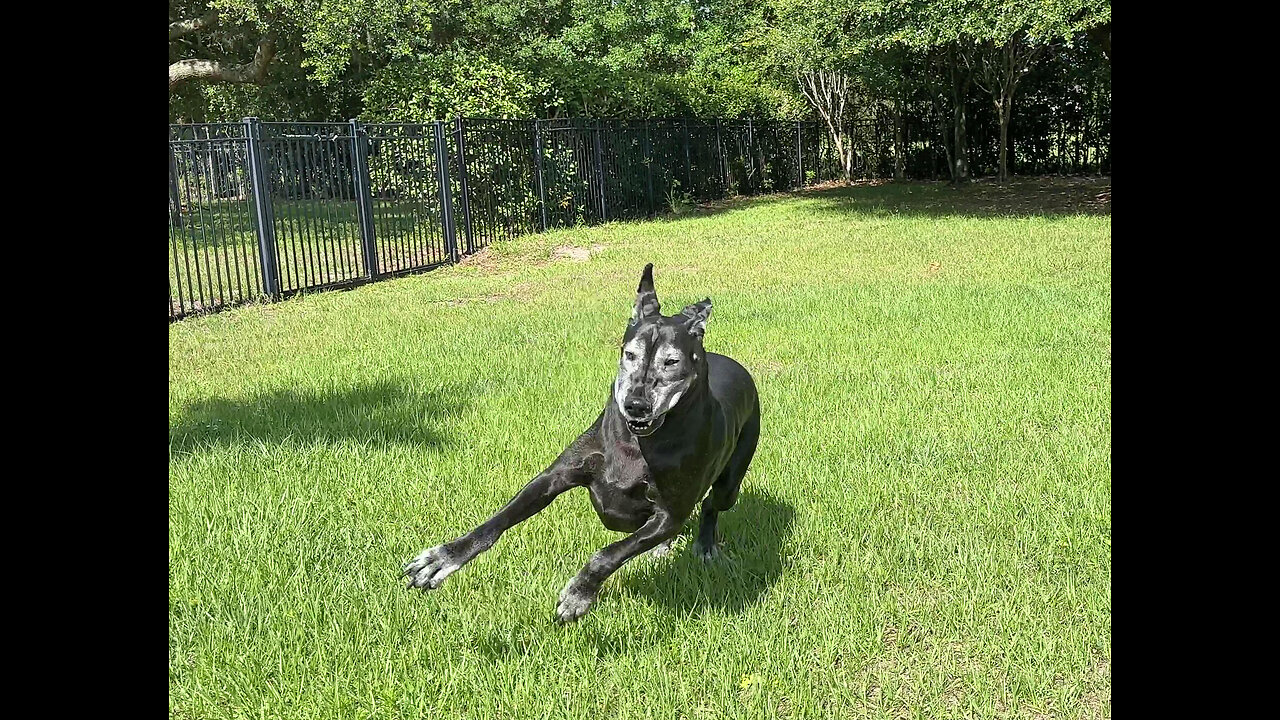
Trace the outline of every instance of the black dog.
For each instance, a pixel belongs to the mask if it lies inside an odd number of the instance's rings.
[[[435,589],[451,574],[492,546],[506,530],[546,508],[556,496],[576,486],[587,486],[593,505],[606,528],[631,534],[597,552],[561,593],[555,616],[561,622],[572,622],[589,612],[603,582],[625,562],[648,550],[664,555],[697,502],[702,499],[700,530],[693,551],[704,559],[715,557],[717,514],[733,506],[758,442],[760,423],[758,394],[751,375],[732,358],[704,352],[702,341],[712,305],[709,297],[673,316],[661,316],[650,264],[644,268],[632,317],[623,340],[619,369],[610,400],[593,425],[488,521],[456,540],[426,550],[404,567],[412,588]]]

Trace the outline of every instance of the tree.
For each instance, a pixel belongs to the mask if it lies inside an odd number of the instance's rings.
[[[870,46],[881,48],[903,46],[920,52],[943,51],[950,80],[953,117],[953,180],[962,182],[968,177],[966,100],[970,85],[975,83],[990,95],[1001,129],[999,178],[1003,181],[1008,178],[1008,131],[1017,85],[1042,51],[1053,42],[1071,42],[1081,31],[1110,22],[1110,0],[1053,0],[1049,2],[1025,0],[866,0],[854,13]]]
[[[954,183],[968,180],[971,162],[985,171],[997,164],[1004,180],[1028,150],[1060,157],[1070,144],[1074,168],[1082,157],[1110,157],[1110,7],[1107,0],[767,0],[432,0],[177,0],[170,3],[171,120],[217,121],[255,115],[266,119],[403,121],[420,122],[457,116],[513,117],[706,117],[818,120],[845,178],[890,153],[894,177],[937,176],[944,162]],[[1026,133],[1020,101],[1029,91],[1058,110],[1032,113],[1039,128],[1053,125],[1054,143]],[[1047,64],[1083,82],[1063,85],[1037,74]],[[970,147],[970,135],[1000,141]],[[1062,114],[1067,95],[1077,110]]]
[[[290,116],[314,119],[351,111],[350,97],[357,98],[370,70],[409,54],[418,39],[431,36],[432,20],[462,1],[452,0],[428,4],[423,0],[400,2],[390,0],[170,0],[170,116],[203,116],[211,111],[218,117],[238,117],[262,108],[287,108]]]
[[[856,22],[850,22],[851,6],[816,5],[804,0],[775,0],[765,35],[764,45],[778,74],[791,77],[802,96],[825,124],[845,179],[852,179],[856,158],[856,150],[852,130],[857,121],[860,84],[858,71],[865,45]]]
[[[850,96],[849,87],[849,78],[842,73],[835,71],[808,70],[797,71],[796,75],[802,94],[818,112],[827,126],[840,162],[842,171],[848,180],[852,177],[855,157],[852,142],[847,138],[845,129],[846,105]]]
[[[169,41],[170,45],[169,88],[171,94],[183,83],[195,81],[262,84],[266,79],[268,68],[275,56],[275,42],[269,34],[260,32],[237,13],[215,6],[186,5],[179,3],[170,3]],[[231,63],[227,59],[243,52],[242,48],[247,45],[254,47],[251,61],[241,63]],[[175,59],[175,53],[179,55],[198,54],[205,57]]]
[[[1002,43],[988,41],[965,55],[968,65],[975,70],[974,75],[975,82],[981,89],[990,94],[999,123],[1000,131],[998,182],[1005,183],[1008,179],[1008,129],[1012,114],[1012,103],[1019,82],[1028,71],[1037,57],[1047,46],[1043,43],[1033,41],[1026,32],[1019,31]]]
[[[998,182],[1006,182],[1009,176],[1008,159],[1008,132],[1013,110],[1013,102],[1019,82],[1042,53],[1054,43],[1075,41],[1082,32],[1099,25],[1110,23],[1110,0],[1060,0],[1051,3],[1007,2],[989,2],[976,6],[965,28],[971,41],[962,47],[966,65],[974,72],[975,82],[990,96],[1000,127],[999,162]]]
[[[965,34],[973,4],[965,0],[886,0],[882,2],[861,2],[853,14],[868,45],[883,52],[904,51],[916,57],[924,67],[925,84],[934,102],[949,100],[951,120],[951,144],[947,146],[948,166],[953,183],[963,183],[969,180],[967,99],[974,74],[971,66],[963,61],[963,49],[969,41]]]

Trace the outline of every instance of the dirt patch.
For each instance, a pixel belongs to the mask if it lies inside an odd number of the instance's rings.
[[[472,267],[484,271],[497,271],[500,267],[499,261],[493,256],[488,247],[484,247],[469,255],[463,256],[457,264],[457,267]]]
[[[564,259],[576,262],[585,262],[589,260],[591,256],[591,249],[565,245],[555,248],[552,252],[551,256],[553,260],[559,260]]]

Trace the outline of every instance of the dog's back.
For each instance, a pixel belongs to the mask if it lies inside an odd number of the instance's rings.
[[[740,431],[747,421],[758,410],[758,394],[753,378],[741,364],[727,356],[708,352],[707,357],[710,388],[713,395],[723,408],[729,421],[736,431]]]

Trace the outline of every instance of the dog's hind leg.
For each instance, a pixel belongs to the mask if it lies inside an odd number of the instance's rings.
[[[731,509],[736,502],[742,482],[757,448],[760,430],[760,416],[758,402],[755,411],[740,432],[734,452],[722,473],[713,484],[709,493],[702,503],[699,533],[693,547],[694,554],[704,560],[714,559],[718,555],[717,532],[718,513]]]
[[[426,550],[404,566],[404,573],[409,579],[408,586],[429,590],[438,588],[450,575],[493,545],[505,531],[544,509],[560,494],[574,487],[586,484],[599,469],[601,456],[595,449],[593,427],[560,456],[550,467],[531,481],[507,504],[479,527],[455,540]]]

